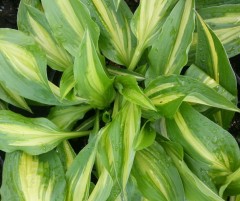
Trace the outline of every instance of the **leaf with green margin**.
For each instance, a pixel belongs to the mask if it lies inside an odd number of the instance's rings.
[[[167,135],[172,141],[180,143],[183,147],[185,152],[191,157],[195,160],[206,164],[210,167],[209,174],[213,180],[216,179],[220,179],[220,177],[224,177],[239,168],[240,164],[240,156],[239,149],[237,143],[231,135],[231,134],[195,110],[187,104],[182,104],[179,111],[175,114],[173,119],[165,119],[166,125]]]
[[[51,150],[64,140],[71,138],[74,138],[83,136],[88,135],[91,131],[71,132],[66,132],[62,131],[54,124],[46,118],[30,118],[24,117],[11,111],[5,110],[0,110],[0,150],[7,152],[11,152],[17,150],[21,150],[32,155],[36,155],[47,152]]]
[[[204,8],[204,7],[219,6],[226,4],[239,4],[240,2],[240,0],[196,0],[196,5],[197,9]]]
[[[228,100],[223,96],[217,93],[217,92],[201,82],[197,80],[187,76],[177,75],[171,75],[169,76],[160,76],[156,79],[152,79],[149,84],[144,91],[145,95],[150,99],[157,109],[159,113],[165,116],[170,117],[175,114],[180,105],[184,102],[188,102],[201,104],[222,109],[239,112],[239,110],[233,103]]]
[[[138,188],[141,192],[148,200],[155,201],[171,201],[173,200],[184,201],[184,191],[181,179],[178,172],[171,159],[164,150],[159,144],[155,142],[154,144],[147,148],[137,152],[135,158],[132,173],[136,180]]]
[[[6,154],[6,157],[4,162],[3,179],[3,184],[1,188],[1,192],[2,200],[21,201],[31,200],[40,201],[50,201],[54,200],[63,201],[65,200],[66,188],[66,183],[64,175],[64,171],[60,160],[56,153],[53,151],[40,155],[36,156],[32,156],[27,154],[23,152],[18,151],[16,152]]]
[[[123,106],[113,117],[112,122],[108,124],[105,128],[103,135],[100,141],[98,151],[100,159],[104,166],[108,171],[113,179],[114,185],[110,195],[109,200],[115,200],[118,196],[122,198],[124,197],[124,190],[126,186],[132,166],[134,158],[136,152],[134,148],[135,142],[139,134],[140,128],[141,114],[141,110],[137,105],[127,102]]]
[[[31,112],[31,110],[25,100],[25,99],[20,96],[16,93],[11,90],[10,90],[4,85],[0,82],[0,99],[6,102],[15,106],[26,110],[30,112]]]
[[[166,20],[162,28],[162,31],[152,46],[149,56],[150,66],[148,72],[148,77],[156,77],[160,75],[180,74],[182,68],[186,65],[188,56],[188,51],[192,40],[194,28],[195,28],[195,24],[194,1],[192,0],[180,0],[176,5]]]
[[[201,17],[197,13],[197,18],[198,42],[196,56],[196,65],[198,66],[218,83],[233,95],[236,96],[237,94],[237,85],[235,75],[227,57],[225,50],[221,43],[217,37],[214,33],[204,22]],[[225,128],[228,128],[230,124],[233,117],[234,113],[230,113],[225,111],[220,111],[215,116],[219,124]]]
[[[189,76],[200,81],[216,91],[230,101],[234,103],[235,101],[236,103],[236,97],[234,96],[220,85],[212,78],[203,71],[198,67],[194,64],[193,64],[186,70],[185,75],[188,76]]]
[[[68,190],[66,199],[69,201],[86,201],[89,196],[89,191],[91,174],[92,170],[95,160],[98,144],[99,141],[102,135],[102,131],[100,131],[97,135],[93,137],[90,141],[79,153],[74,160],[71,166],[68,170],[66,174],[67,182],[67,186]]]
[[[98,179],[97,184],[95,186],[88,199],[88,201],[106,201],[109,196],[110,195],[113,184],[113,182],[112,178],[107,170],[106,171],[105,167],[99,178]]]
[[[88,112],[91,108],[91,106],[87,105],[79,105],[75,106],[66,106],[64,107],[58,106],[51,108],[48,118],[49,119],[54,123],[62,130],[70,131],[74,125],[77,121],[83,118],[87,111]]]
[[[21,96],[41,103],[50,104],[59,104],[58,100],[54,95],[49,86],[47,77],[46,68],[46,58],[45,54],[32,37],[28,36],[21,32],[16,30],[10,29],[0,29],[0,81],[9,89],[14,91]]]
[[[74,80],[73,67],[71,67],[67,68],[63,73],[60,81],[60,95],[62,99],[66,97],[71,91],[74,87],[76,83],[75,78]]]
[[[153,143],[155,140],[156,135],[156,131],[152,128],[151,123],[150,121],[147,121],[142,127],[140,131],[139,135],[136,142],[135,149],[137,151],[141,150],[148,147],[153,144]]]
[[[159,142],[163,147],[165,150],[169,155],[173,161],[175,166],[177,169],[180,175],[184,187],[185,197],[186,201],[198,200],[205,201],[223,201],[223,200],[217,193],[213,191],[196,176],[188,167],[184,161],[183,158],[184,153],[182,147],[178,144],[174,142],[168,141],[159,141]]]
[[[141,57],[146,48],[150,46],[155,40],[161,30],[161,28],[166,19],[168,15],[171,11],[175,4],[176,4],[177,0],[171,0],[167,1],[163,0],[141,0],[139,6],[135,12],[133,17],[131,21],[131,28],[133,32],[137,39],[137,45],[134,51],[134,55],[132,57],[130,65],[129,64],[128,69],[132,70],[135,69],[135,68]]]
[[[65,174],[66,172],[72,164],[74,159],[76,156],[76,154],[73,149],[70,143],[66,140],[64,141],[55,148],[56,152],[60,159],[64,168]]]
[[[82,2],[88,7],[92,16],[92,19],[94,19],[100,28],[101,32],[99,43],[100,48],[104,55],[104,56],[118,64],[129,66],[134,49],[136,45],[136,40],[134,36],[131,31],[130,25],[130,21],[132,17],[132,13],[127,5],[125,1],[120,1],[117,11],[114,3],[118,0],[113,1],[97,0],[79,0]]]
[[[109,105],[112,101],[114,97],[115,93],[113,86],[113,79],[109,78],[109,77],[101,61],[94,44],[88,31],[86,31],[81,44],[79,53],[75,60],[73,72],[74,72],[74,78],[76,82],[76,88],[78,95],[84,98],[89,99],[89,104],[94,107],[103,108]]]
[[[142,90],[138,85],[138,84],[136,80],[133,76],[127,75],[125,76],[116,76],[115,81],[115,86],[118,90],[121,95],[128,101],[140,106],[141,107],[146,110],[152,110],[156,111],[156,109],[149,98],[144,94]]]
[[[91,18],[88,9],[78,0],[42,0],[42,3],[46,17],[56,39],[71,55],[76,56],[79,51],[79,46],[83,38],[85,30],[88,30],[95,45],[97,46],[98,42],[99,34],[99,28]]]
[[[73,61],[71,57],[68,53],[62,46],[58,44],[54,37],[46,18],[43,12],[42,12],[26,3],[27,3],[26,0],[25,0],[20,3],[18,11],[18,29],[32,36],[43,49],[45,52],[47,57],[48,63],[48,65],[52,68],[56,70],[62,71],[67,68],[73,66]]]

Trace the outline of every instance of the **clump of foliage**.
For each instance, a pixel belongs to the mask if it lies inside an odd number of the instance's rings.
[[[133,14],[124,0],[22,0],[19,7],[18,18],[18,30],[8,29],[0,29],[0,93],[1,97],[0,124],[0,149],[6,152],[1,190],[1,200],[6,201],[50,200],[61,201],[147,200],[152,201],[206,201],[239,200],[240,188],[240,153],[238,145],[235,140],[227,130],[235,112],[240,111],[237,107],[237,90],[235,76],[228,58],[240,53],[240,23],[239,19],[240,1],[210,0],[141,0],[137,9]],[[47,117],[29,118],[13,111],[9,105],[21,108],[31,113],[33,106],[43,107],[50,106],[50,111]],[[80,152],[75,154],[70,138],[78,138]],[[50,76],[55,72],[61,75],[59,83],[53,82],[47,74],[47,65]],[[87,136],[88,142],[83,143]]]

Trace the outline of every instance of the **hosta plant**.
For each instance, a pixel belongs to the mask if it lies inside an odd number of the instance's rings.
[[[4,28],[0,29],[0,96],[1,100],[0,121],[0,149],[6,152],[1,190],[1,200],[6,201],[112,201],[116,200],[131,201],[208,201],[239,200],[240,190],[240,151],[237,143],[228,130],[235,112],[240,112],[237,106],[237,86],[235,76],[228,58],[240,53],[240,1],[205,0],[141,0],[137,9],[133,13],[124,0],[21,0],[18,12],[18,30]],[[44,116],[33,110],[37,107],[49,114]]]

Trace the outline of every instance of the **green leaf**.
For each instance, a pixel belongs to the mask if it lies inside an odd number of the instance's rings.
[[[161,30],[161,28],[168,15],[171,11],[175,4],[176,4],[177,0],[171,0],[167,1],[163,0],[141,0],[138,8],[135,13],[133,18],[131,22],[131,27],[133,32],[137,39],[137,45],[134,52],[130,65],[127,67],[131,70],[133,70],[136,66],[140,59],[145,49],[151,45],[159,34]]]
[[[184,201],[184,191],[181,179],[177,170],[173,164],[170,158],[159,144],[155,142],[152,146],[137,152],[135,158],[132,173],[136,180],[138,188],[141,192],[148,200],[155,201],[171,201],[173,200]]]
[[[65,172],[67,171],[72,164],[74,159],[76,156],[76,154],[73,149],[70,143],[66,140],[64,141],[55,148],[56,152],[58,155],[63,165]]]
[[[121,2],[121,0],[114,0],[114,2],[113,0],[116,11],[118,10],[119,5]]]
[[[3,184],[1,188],[1,192],[2,200],[23,201],[29,200],[42,201],[50,201],[55,200],[64,201],[66,192],[66,183],[64,175],[64,171],[60,160],[57,155],[54,151],[44,154],[37,156],[32,156],[19,151],[7,154],[4,162],[3,179]]]
[[[88,105],[80,105],[76,106],[69,106],[65,107],[57,106],[51,109],[50,114],[49,112],[48,118],[54,123],[62,130],[71,130],[75,123],[79,120],[83,118],[86,112],[90,110],[92,108]]]
[[[143,126],[140,131],[135,147],[136,151],[141,150],[148,147],[154,143],[156,135],[156,131],[152,128],[151,123],[152,122],[147,121]]]
[[[204,22],[199,15],[197,19],[198,35],[198,42],[196,56],[196,65],[198,66],[224,88],[228,91],[235,96],[237,95],[237,87],[235,75],[227,57],[225,50],[221,43],[217,37],[213,32]],[[223,126],[224,128],[228,128],[234,114],[227,112],[219,112],[216,117],[219,124]]]
[[[28,1],[26,0],[20,2],[18,13],[18,29],[32,36],[43,49],[45,52],[47,57],[48,63],[48,65],[52,67],[54,69],[62,71],[67,68],[72,66],[73,62],[71,57],[62,46],[57,43],[55,39],[48,23],[45,16],[42,12],[26,3]]]
[[[127,5],[125,1],[113,0],[115,1],[95,0],[81,0],[89,9],[93,19],[99,25],[101,32],[99,44],[101,50],[106,57],[112,61],[119,64],[127,66],[130,64],[131,58],[136,42],[134,36],[131,31],[130,26],[130,21],[132,17],[132,13]],[[116,11],[116,1],[118,1],[118,8]]]
[[[149,98],[145,95],[140,87],[139,87],[137,82],[135,78],[131,76],[117,76],[115,80],[115,86],[118,90],[121,95],[123,95],[126,100],[140,106],[141,107],[146,110],[152,110],[156,111],[156,109]]]
[[[13,112],[5,110],[0,110],[0,150],[7,152],[11,152],[17,150],[21,150],[32,155],[36,155],[47,152],[51,150],[56,147],[59,143],[66,139],[79,137],[84,136],[89,134],[89,131],[75,132],[65,132],[61,131],[58,127],[46,118],[27,118]]]
[[[26,98],[42,103],[49,104],[59,104],[58,100],[55,97],[49,86],[46,71],[46,58],[44,53],[34,40],[33,38],[26,35],[19,31],[11,29],[0,29],[0,81],[9,89],[15,91],[19,95]]]
[[[207,0],[209,1],[203,0],[196,0],[196,6],[198,9],[201,8],[215,6],[220,6],[226,4],[239,4],[240,2],[239,0]]]
[[[139,134],[141,117],[141,111],[139,107],[132,103],[126,102],[122,108],[113,118],[112,122],[105,127],[103,135],[99,144],[99,149],[100,159],[104,166],[108,171],[113,179],[114,185],[109,200],[115,200],[118,196],[122,198],[124,195],[123,193],[127,183],[132,166],[134,158],[136,152],[134,146],[137,138]]]
[[[156,77],[160,75],[180,74],[181,70],[187,62],[188,52],[192,40],[193,32],[195,27],[194,23],[195,19],[194,20],[195,15],[194,10],[194,1],[190,0],[180,0],[173,9],[169,16],[166,20],[162,28],[162,31],[158,37],[155,41],[149,54],[150,65],[148,73],[148,76],[152,77]]]
[[[165,142],[160,142],[160,143],[171,158],[173,160],[174,164],[178,171],[181,177],[181,179],[183,183],[186,200],[190,201],[194,200],[209,201],[223,201],[223,200],[217,193],[213,191],[205,184],[192,172],[191,171],[186,164],[183,159],[183,150],[182,148],[179,144],[169,141]]]
[[[16,93],[11,90],[9,90],[6,86],[1,83],[0,84],[0,95],[1,99],[8,103],[9,103],[15,106],[26,110],[30,112],[31,112],[31,110],[24,99],[25,98],[23,98]]]
[[[80,1],[76,0],[50,0],[52,1],[46,0],[42,0],[42,3],[46,17],[52,30],[55,37],[58,41],[71,55],[76,56],[79,50],[79,46],[83,38],[85,30],[88,30],[90,34],[95,45],[97,45],[99,34],[99,29],[91,18],[88,10]]]
[[[90,34],[87,30],[80,46],[80,50],[78,55],[75,60],[74,67],[74,77],[76,81],[76,87],[78,95],[84,98],[89,99],[89,103],[94,107],[103,108],[109,105],[112,101],[114,97],[115,93],[113,87],[113,79],[109,78],[108,74],[106,72],[95,47],[91,38]]]
[[[224,46],[225,49],[228,55],[228,57],[232,57],[240,53],[240,37],[239,39],[240,33],[240,22],[239,18],[240,8],[240,2],[239,0],[238,4],[226,4],[217,6],[209,7],[198,10],[199,13],[204,20],[214,32],[220,40]]]
[[[70,201],[86,201],[89,196],[89,191],[91,174],[92,170],[95,160],[98,143],[102,135],[100,130],[100,132],[81,150],[74,160],[71,166],[67,172],[66,174],[68,190],[67,196],[67,200]]]
[[[221,178],[226,176],[237,169],[240,165],[240,158],[239,149],[237,143],[230,133],[225,130],[195,110],[190,106],[184,103],[180,108],[179,112],[175,114],[173,119],[166,119],[166,124],[167,134],[172,141],[180,143],[183,147],[185,152],[192,158],[197,161],[204,163],[208,166],[209,170],[209,175],[216,183],[218,179],[221,182]]]
[[[223,109],[233,111],[239,111],[239,109],[231,102],[224,97],[219,94],[214,90],[207,86],[201,82],[190,77],[179,75],[172,75],[170,76],[160,76],[157,78],[152,80],[146,88],[144,92],[146,96],[150,99],[157,109],[159,113],[165,116],[170,117],[175,113],[184,100],[184,102],[196,103],[209,106]]]

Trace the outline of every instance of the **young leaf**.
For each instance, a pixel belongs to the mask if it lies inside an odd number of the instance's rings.
[[[105,167],[113,178],[114,185],[109,200],[114,200],[118,197],[124,197],[123,192],[126,186],[132,166],[134,158],[136,152],[134,148],[135,142],[139,133],[140,128],[141,112],[140,108],[134,104],[126,102],[122,109],[114,116],[113,121],[106,126],[101,140],[99,144],[99,149],[100,159]]]
[[[92,108],[88,105],[79,105],[77,106],[71,106],[63,107],[57,106],[51,109],[50,114],[49,112],[48,118],[54,123],[62,130],[71,130],[74,125],[77,121],[78,120],[82,119],[87,111],[88,111]]]
[[[97,22],[101,30],[100,41],[99,40],[101,50],[106,57],[116,63],[121,64],[127,66],[130,64],[131,57],[136,43],[134,36],[131,31],[130,26],[130,21],[132,17],[132,14],[130,10],[125,1],[115,0],[114,1],[96,0],[81,0],[89,9],[93,19]],[[118,1],[118,8],[116,11],[116,2]]]
[[[97,45],[98,40],[99,36],[99,30],[97,26],[91,18],[88,10],[80,1],[76,0],[50,0],[52,1],[46,0],[42,0],[42,4],[45,12],[46,17],[49,23],[55,37],[58,41],[71,55],[75,56],[78,54],[79,46],[83,38],[85,30],[88,30],[90,34],[95,45]]]
[[[194,0],[180,0],[176,5],[166,20],[162,28],[162,31],[153,45],[151,50],[149,54],[150,65],[148,73],[148,76],[152,77],[156,77],[160,75],[180,74],[182,69],[187,62],[188,52],[192,39],[193,32],[195,27],[194,24],[195,19],[194,18],[195,14],[193,9],[194,9]]]
[[[42,201],[50,201],[54,200],[63,201],[65,200],[66,190],[66,183],[64,175],[64,171],[60,160],[57,155],[54,151],[44,154],[37,156],[32,156],[22,152],[18,151],[17,152],[9,153],[7,154],[4,162],[3,179],[3,184],[1,188],[1,192],[2,200],[16,200],[23,201],[27,200]]]
[[[184,201],[184,192],[183,185],[177,170],[173,164],[170,158],[159,144],[155,142],[152,146],[137,152],[134,162],[132,173],[136,180],[137,181],[137,185],[142,194],[149,200],[154,201],[171,201],[173,200]]]
[[[143,92],[138,85],[138,84],[135,78],[131,76],[117,76],[115,80],[115,87],[118,89],[119,93],[123,95],[126,100],[128,100],[128,101],[138,105],[144,109],[152,110],[156,111],[156,109],[150,100]]]
[[[35,8],[31,6],[29,6],[29,3],[27,4],[26,0],[20,2],[18,13],[18,26],[19,30],[31,35],[43,49],[45,52],[47,57],[48,63],[48,65],[52,67],[54,69],[62,71],[67,68],[72,66],[73,64],[72,58],[70,56],[62,46],[58,44],[54,38],[53,34],[47,21],[45,16],[42,12]]]
[[[172,141],[180,143],[183,147],[185,152],[192,158],[197,161],[207,164],[210,169],[210,174],[213,179],[218,179],[227,175],[239,168],[240,164],[240,160],[239,149],[237,144],[233,137],[225,130],[195,110],[190,106],[184,103],[180,108],[179,112],[175,114],[173,119],[166,119],[166,125],[167,133],[169,137]]]
[[[175,113],[184,100],[186,102],[196,103],[210,106],[232,111],[239,111],[239,109],[231,102],[224,97],[219,94],[214,90],[207,86],[201,82],[190,77],[179,75],[173,75],[169,76],[160,76],[157,78],[152,80],[146,88],[144,92],[146,96],[150,99],[157,109],[159,113],[165,116],[170,117]]]
[[[137,45],[131,60],[130,66],[129,64],[128,69],[133,70],[136,66],[140,59],[145,49],[151,45],[158,35],[164,22],[174,6],[176,4],[177,0],[171,0],[167,1],[163,0],[141,0],[140,4],[134,15],[134,16],[131,22],[131,27],[133,32],[137,39]]]
[[[98,133],[97,136],[88,143],[79,153],[74,160],[71,166],[67,172],[66,174],[67,182],[67,186],[68,190],[67,195],[67,200],[70,201],[85,201],[89,197],[89,193],[90,179],[92,168],[94,164],[98,143],[102,133]]]
[[[18,95],[41,103],[50,104],[59,104],[58,100],[55,97],[49,86],[46,71],[46,58],[44,53],[34,40],[33,38],[26,35],[21,32],[16,30],[4,29],[0,29],[0,80],[5,86],[11,90],[15,91]]]
[[[90,105],[99,108],[103,108],[109,105],[113,99],[115,93],[113,87],[113,79],[110,79],[105,70],[92,40],[89,32],[86,31],[81,44],[79,53],[75,60],[74,67],[74,77],[76,81],[76,87],[78,95],[82,97],[90,100]]]
[[[57,146],[61,142],[66,139],[78,137],[88,135],[90,131],[74,132],[65,132],[61,131],[57,126],[47,119],[43,118],[27,118],[13,112],[5,110],[0,110],[0,150],[7,152],[11,152],[17,150],[21,150],[32,155],[35,155],[47,152],[51,150]]]

